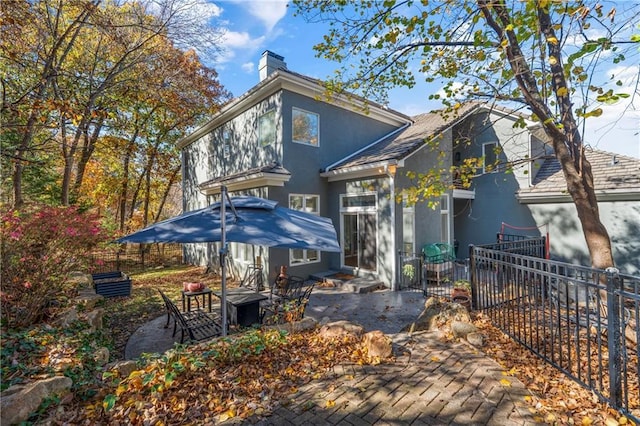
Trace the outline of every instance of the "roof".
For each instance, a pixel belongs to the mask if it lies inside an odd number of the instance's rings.
[[[229,175],[220,176],[210,180],[200,183],[200,187],[209,186],[218,183],[223,183],[255,175],[264,173],[279,174],[290,176],[291,172],[284,168],[278,163],[275,162],[265,166],[261,166],[245,170]]]
[[[418,149],[424,146],[427,139],[440,134],[457,123],[480,110],[487,110],[503,112],[507,114],[520,114],[515,111],[494,105],[481,102],[467,102],[451,111],[445,110],[440,110],[422,114],[412,117],[414,123],[399,134],[391,134],[387,137],[375,142],[365,149],[328,167],[326,171],[361,167],[368,164],[376,164],[404,159]]]
[[[640,199],[640,159],[599,150],[586,150],[585,154],[592,167],[595,191],[600,195],[617,196],[636,194],[632,199]],[[568,198],[566,181],[559,162],[554,156],[546,159],[540,168],[533,182],[531,187],[519,189],[518,199],[534,199],[553,198],[558,200],[562,197]]]
[[[248,169],[229,175],[220,176],[199,184],[199,189],[207,195],[219,193],[222,185],[226,185],[230,192],[249,189],[264,186],[282,186],[291,179],[291,172],[286,169],[276,162],[266,165]]]

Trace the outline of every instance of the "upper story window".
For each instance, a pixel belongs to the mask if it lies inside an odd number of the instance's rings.
[[[317,146],[319,145],[319,115],[314,113],[302,110],[297,108],[292,108],[292,138],[293,142]]]
[[[223,143],[224,157],[227,158],[230,156],[230,152],[231,148],[230,143],[231,145],[229,131],[225,130],[223,132]]]
[[[483,173],[491,173],[497,171],[498,160],[498,156],[500,149],[496,142],[491,142],[489,143],[485,143],[482,145],[483,149]]]
[[[276,136],[275,113],[275,109],[272,109],[259,117],[258,122],[258,138],[259,146],[265,146],[275,144]]]
[[[320,213],[320,201],[318,195],[300,194],[290,194],[289,199],[289,206],[291,209],[304,211],[312,214],[319,215]],[[320,261],[320,252],[317,250],[291,249],[290,252],[290,265],[295,265],[318,262]]]

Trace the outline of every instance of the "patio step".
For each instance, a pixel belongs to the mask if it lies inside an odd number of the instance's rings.
[[[355,293],[367,293],[387,288],[381,281],[375,279],[363,277],[343,278],[340,277],[341,273],[337,271],[328,271],[322,273],[312,274],[309,278],[321,283],[317,288],[330,289],[334,289],[339,291]]]

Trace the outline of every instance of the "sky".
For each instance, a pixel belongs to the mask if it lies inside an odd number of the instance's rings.
[[[263,51],[269,50],[283,57],[288,69],[314,78],[325,79],[338,68],[338,64],[317,58],[313,46],[321,41],[327,30],[327,24],[308,24],[300,17],[294,17],[292,8],[287,7],[288,0],[202,0],[208,2],[207,13],[213,22],[222,27],[224,33],[222,45],[224,50],[211,66],[218,72],[220,82],[235,96],[240,96],[259,82],[258,63]],[[614,153],[640,158],[640,111],[622,111],[623,104],[605,107],[602,117],[588,120],[584,141],[595,148]],[[412,89],[398,88],[389,93],[389,107],[410,116],[441,108],[441,103],[427,100],[429,95],[439,89],[423,82]],[[637,68],[630,68],[630,73],[639,72]]]

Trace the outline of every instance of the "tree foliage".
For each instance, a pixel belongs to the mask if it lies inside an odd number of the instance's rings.
[[[296,11],[308,20],[329,22],[330,27],[322,42],[315,46],[318,56],[340,63],[341,67],[327,84],[329,91],[356,91],[366,97],[386,103],[388,90],[396,86],[414,87],[418,78],[443,84],[439,91],[430,95],[430,99],[438,99],[452,109],[467,99],[488,99],[524,105],[530,109],[532,119],[539,122],[563,169],[569,192],[576,206],[594,266],[601,267],[613,266],[609,236],[599,217],[591,167],[584,154],[583,130],[584,120],[598,118],[607,104],[632,99],[637,93],[636,85],[625,91],[620,72],[608,73],[603,71],[612,65],[637,64],[637,28],[640,6],[634,2],[613,3],[580,1],[558,2],[543,0],[514,1],[506,0],[454,0],[434,2],[406,0],[362,1],[357,3],[316,0],[295,0]],[[634,83],[639,78],[636,69]]]
[[[188,130],[226,101],[230,96],[219,83],[215,71],[203,65],[195,51],[184,47],[197,46],[204,55],[216,54],[220,32],[204,26],[205,22],[197,15],[199,0],[174,0],[123,2],[115,0],[40,0],[7,2],[2,3],[3,37],[0,46],[3,95],[2,108],[3,128],[1,133],[3,173],[11,171],[11,178],[3,174],[3,185],[12,184],[12,196],[4,201],[19,207],[37,192],[32,185],[42,186],[46,183],[29,179],[31,175],[47,176],[46,184],[57,192],[55,201],[63,205],[79,203],[100,204],[101,199],[89,197],[95,187],[85,183],[87,168],[98,174],[99,163],[90,163],[98,151],[100,158],[110,158],[102,175],[119,175],[120,181],[113,192],[123,198],[116,203],[101,206],[104,212],[112,211],[114,221],[124,225],[124,218],[131,217],[136,207],[129,187],[143,176],[147,194],[170,192],[164,185],[174,185],[180,165],[173,144]],[[145,200],[150,215],[157,216],[161,201]],[[122,173],[113,168],[114,161],[127,168]],[[157,187],[147,187],[152,181]]]
[[[98,216],[81,212],[77,207],[56,207],[41,206],[18,211],[12,209],[3,214],[0,231],[1,243],[1,270],[2,289],[0,295],[2,323],[10,328],[27,326],[45,319],[57,305],[63,304],[73,286],[68,280],[70,272],[87,268],[90,258],[90,251],[106,238],[99,224]]]

